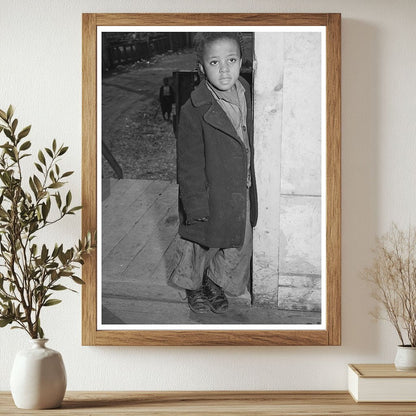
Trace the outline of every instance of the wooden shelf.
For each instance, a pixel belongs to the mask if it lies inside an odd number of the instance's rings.
[[[91,416],[98,415],[124,416],[131,415],[160,415],[179,416],[190,415],[213,416],[239,415],[274,416],[313,415],[317,416],[334,415],[391,416],[416,415],[415,403],[356,403],[347,392],[327,391],[306,391],[286,392],[265,391],[209,392],[67,392],[62,407],[58,409],[43,411],[17,409],[14,405],[11,395],[7,392],[0,392],[0,415],[36,415],[43,414],[49,416],[72,415],[72,416],[87,415]]]

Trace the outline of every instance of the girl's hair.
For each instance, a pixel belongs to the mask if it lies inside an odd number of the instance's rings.
[[[195,35],[194,42],[194,46],[197,57],[197,63],[202,63],[202,58],[204,50],[206,45],[214,41],[221,39],[231,39],[235,41],[239,47],[240,55],[242,59],[243,45],[243,38],[241,32],[199,32]]]

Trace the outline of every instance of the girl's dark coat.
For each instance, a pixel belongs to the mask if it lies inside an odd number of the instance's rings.
[[[190,98],[181,109],[178,133],[178,170],[180,223],[179,232],[181,237],[207,247],[228,248],[241,246],[244,240],[247,200],[247,153],[245,147],[227,116],[207,88],[204,80],[192,93]],[[250,220],[253,228],[257,221],[257,199],[254,169],[254,151],[252,129],[252,108],[250,94],[250,87],[246,81],[239,77],[245,89],[247,105],[247,126],[251,151],[250,153],[251,179],[252,184],[249,190],[250,198]],[[196,220],[208,217],[206,222]]]

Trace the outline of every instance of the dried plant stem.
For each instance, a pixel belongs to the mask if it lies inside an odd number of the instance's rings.
[[[399,229],[394,223],[390,231],[378,239],[374,252],[375,256],[372,267],[365,269],[363,277],[371,283],[374,289],[373,296],[383,307],[386,317],[382,313],[375,316],[380,319],[387,319],[394,327],[399,337],[401,345],[407,345],[416,346],[416,228],[409,227],[406,233]]]

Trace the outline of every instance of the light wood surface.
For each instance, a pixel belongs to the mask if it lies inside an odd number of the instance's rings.
[[[394,364],[352,364],[348,365],[353,369],[353,371],[361,377],[366,378],[416,378],[416,371],[399,371],[395,368]]]
[[[139,415],[158,415],[181,416],[187,415],[220,416],[228,415],[271,416],[315,415],[313,416],[338,415],[387,416],[416,415],[415,403],[355,403],[351,396],[345,392],[273,392],[268,392],[68,392],[65,397],[62,408],[42,411],[24,410],[15,408],[11,395],[6,392],[0,392],[0,415],[34,415],[45,414],[49,416],[71,415],[75,416],[86,415],[109,415],[116,416]]]
[[[326,26],[327,40],[327,249],[326,257],[327,283],[326,330],[239,330],[197,331],[191,330],[181,331],[165,330],[123,331],[97,330],[97,260],[95,255],[89,257],[83,268],[83,278],[87,284],[83,287],[82,300],[82,345],[249,345],[341,345],[341,306],[340,281],[341,259],[341,214],[340,127],[341,103],[340,91],[341,39],[341,14],[319,14],[83,14],[83,114],[82,118],[83,138],[83,186],[82,190],[83,220],[83,232],[97,229],[97,201],[96,142],[97,138],[96,91],[97,74],[96,70],[97,26],[147,26],[209,25],[228,26],[283,26],[287,25]]]

